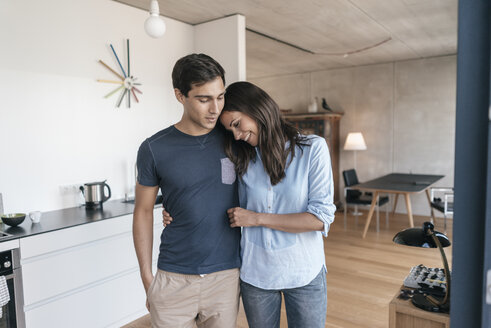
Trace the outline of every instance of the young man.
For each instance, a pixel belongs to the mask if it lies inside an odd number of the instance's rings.
[[[200,327],[235,328],[239,300],[240,230],[229,227],[226,209],[238,206],[236,178],[234,167],[223,151],[223,133],[215,127],[224,104],[224,70],[215,60],[205,54],[192,54],[177,60],[172,73],[173,84],[176,98],[183,106],[183,115],[178,123],[159,132],[144,141],[138,152],[137,164],[138,172],[133,228],[133,237],[143,283],[147,296],[147,305],[151,315],[152,327],[193,327],[195,323]],[[174,222],[162,231],[157,273],[154,278],[152,273],[153,209],[159,187],[162,191],[164,208],[173,215]]]

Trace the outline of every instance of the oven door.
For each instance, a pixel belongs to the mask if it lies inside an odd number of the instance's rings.
[[[2,314],[0,320],[0,328],[17,328],[16,309],[15,291],[14,286],[14,274],[6,275],[6,281],[10,297],[10,301],[0,309],[2,309]]]

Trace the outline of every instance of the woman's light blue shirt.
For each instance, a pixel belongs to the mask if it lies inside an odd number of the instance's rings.
[[[247,171],[239,183],[239,198],[241,207],[252,211],[266,213],[283,214],[307,212],[311,213],[324,223],[324,230],[299,233],[290,233],[263,227],[246,227],[242,229],[241,247],[242,263],[240,274],[242,280],[254,286],[265,289],[284,289],[305,286],[317,276],[321,269],[325,268],[325,261],[323,240],[322,236],[327,236],[330,225],[333,221],[336,207],[333,203],[333,183],[331,162],[328,148],[325,139],[318,136],[308,136],[308,141],[312,146],[303,146],[303,151],[297,146],[294,159],[286,169],[286,176],[278,185],[272,186],[269,177],[264,169],[259,152],[256,147],[256,161],[250,163]]]

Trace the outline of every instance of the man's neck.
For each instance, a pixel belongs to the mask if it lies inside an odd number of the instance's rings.
[[[207,134],[213,130],[214,129],[207,129],[185,121],[185,120],[181,119],[179,122],[174,125],[175,128],[184,133],[193,136],[198,136]]]

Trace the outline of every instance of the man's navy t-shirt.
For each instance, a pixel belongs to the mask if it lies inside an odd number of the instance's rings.
[[[230,228],[226,210],[232,207],[239,206],[236,176],[233,163],[226,157],[223,148],[223,132],[216,128],[206,135],[198,136],[190,136],[172,126],[157,133],[143,142],[139,148],[137,160],[138,176],[138,183],[145,186],[159,186],[163,196],[163,205],[173,218],[173,222],[164,229],[161,235],[158,269],[185,274],[205,274],[240,267],[240,228]]]

